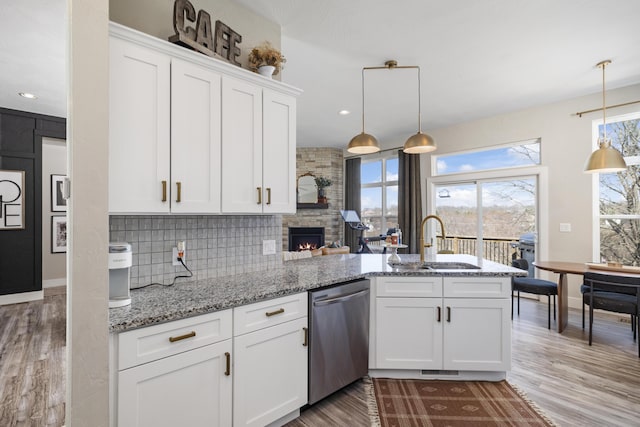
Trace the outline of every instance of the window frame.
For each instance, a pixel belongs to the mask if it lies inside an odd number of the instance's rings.
[[[387,187],[399,186],[399,179],[394,181],[387,181],[387,160],[394,159],[398,160],[398,170],[399,168],[399,153],[395,150],[391,150],[361,157],[361,169],[364,164],[381,161],[381,181],[373,183],[361,183],[360,187],[360,191],[366,188],[381,188],[381,226],[386,223],[388,229],[387,218]],[[361,205],[359,214],[364,224],[363,208]],[[382,235],[387,230],[380,230]]]

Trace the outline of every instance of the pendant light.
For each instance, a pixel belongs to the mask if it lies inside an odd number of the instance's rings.
[[[364,94],[364,72],[367,70],[390,69],[394,69],[398,68],[403,69],[417,69],[418,73],[418,132],[407,140],[404,145],[403,150],[405,153],[412,154],[426,153],[436,149],[435,142],[431,136],[422,132],[421,127],[421,101],[420,68],[417,66],[398,66],[396,60],[387,60],[384,66],[372,67],[364,67],[362,71],[362,133],[352,138],[348,145],[347,151],[351,153],[364,154],[374,153],[380,151],[379,143],[374,136],[365,133]]]
[[[602,68],[602,85],[603,89],[602,93],[603,105],[603,136],[598,139],[599,148],[592,153],[587,161],[584,172],[588,173],[601,173],[620,172],[626,170],[627,165],[621,153],[611,146],[611,140],[607,138],[606,119],[605,80],[605,71],[606,65],[610,64],[612,60],[605,60],[598,63],[597,66]]]
[[[364,74],[365,68],[363,68],[362,73],[362,133],[359,134],[352,138],[348,145],[347,151],[351,153],[360,154],[369,154],[379,152],[380,148],[377,140],[374,136],[365,133],[365,111],[364,109],[365,105],[364,96],[365,91],[364,80]]]
[[[434,139],[429,135],[421,132],[421,99],[420,68],[416,66],[418,73],[418,132],[407,139],[404,145],[403,150],[404,153],[413,154],[427,153],[433,151],[437,148]]]

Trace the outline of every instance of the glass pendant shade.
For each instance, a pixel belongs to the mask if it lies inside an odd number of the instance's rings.
[[[351,153],[358,154],[369,154],[379,152],[380,148],[378,142],[375,137],[369,134],[362,132],[362,133],[352,138],[348,145],[347,151]]]
[[[625,161],[620,152],[611,146],[611,142],[608,140],[604,141],[600,140],[598,149],[591,154],[585,166],[585,172],[590,173],[605,173],[620,172],[626,170],[627,166]]]
[[[434,139],[430,135],[419,132],[409,138],[405,143],[403,149],[404,152],[410,154],[416,154],[425,153],[433,151],[437,148]]]

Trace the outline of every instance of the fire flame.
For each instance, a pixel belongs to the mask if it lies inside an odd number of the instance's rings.
[[[298,251],[313,250],[317,249],[317,244],[311,243],[303,243],[298,245]]]

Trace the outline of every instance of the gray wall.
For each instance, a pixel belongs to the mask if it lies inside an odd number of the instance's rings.
[[[66,141],[49,138],[43,138],[42,167],[42,273],[43,287],[59,286],[66,285],[66,253],[51,253],[51,216],[66,215],[66,212],[51,212],[51,174],[63,175],[67,175],[67,146]]]

